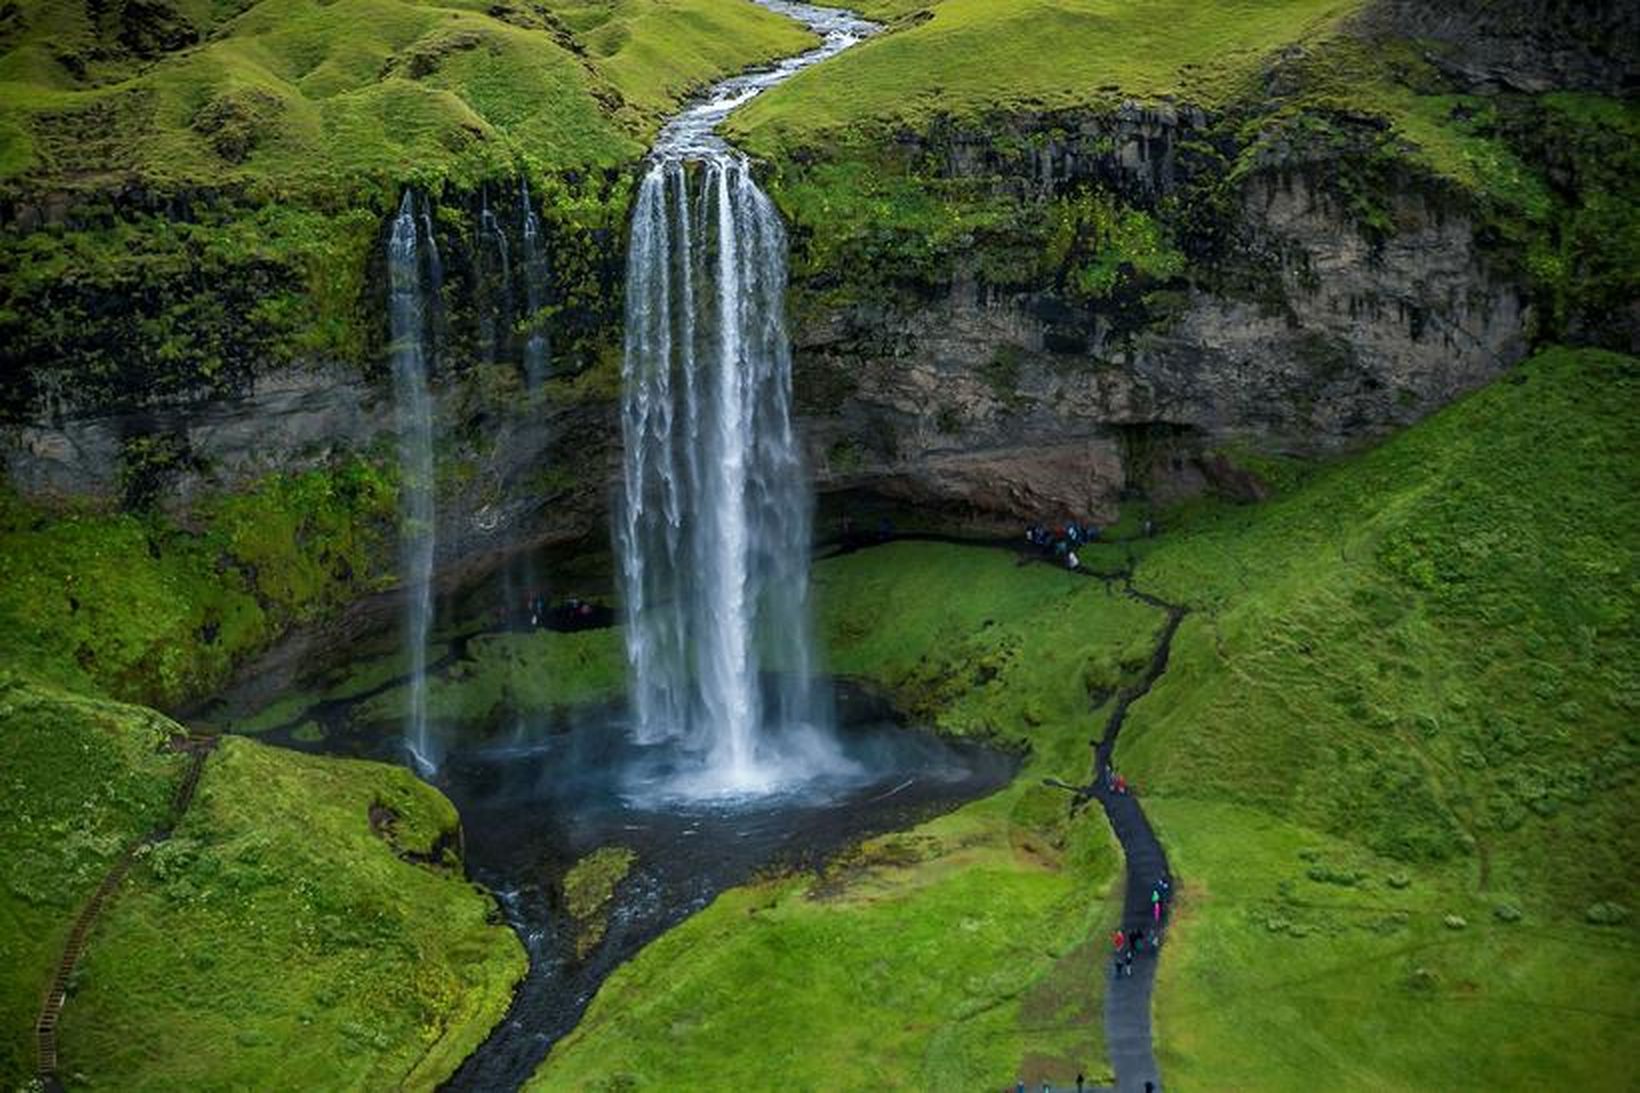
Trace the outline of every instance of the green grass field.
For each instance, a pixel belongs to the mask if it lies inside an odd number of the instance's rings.
[[[928,8],[932,18],[903,24],[827,63],[803,73],[737,112],[729,130],[764,155],[834,137],[899,124],[917,126],[939,115],[968,119],[1016,110],[1042,111],[1167,96],[1214,106],[1249,90],[1248,82],[1276,49],[1325,34],[1361,4],[1356,0],[1230,0],[1208,4],[1184,0],[944,0]],[[904,14],[910,5],[891,3],[866,8],[880,17]]]

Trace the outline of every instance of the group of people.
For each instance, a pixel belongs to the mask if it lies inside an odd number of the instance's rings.
[[[1075,549],[1082,544],[1095,542],[1100,538],[1101,529],[1092,523],[1082,524],[1072,519],[1051,529],[1039,523],[1032,523],[1026,527],[1026,540],[1045,556],[1050,556],[1065,564],[1068,569],[1075,570],[1081,565]]]
[[[589,628],[602,624],[609,609],[572,595],[557,604],[549,603],[544,592],[537,591],[526,597],[520,617],[527,620],[530,628],[546,628],[563,631]]]
[[[1162,923],[1166,902],[1170,894],[1170,880],[1165,876],[1161,876],[1153,884],[1150,895],[1152,926],[1148,934],[1143,927],[1135,927],[1130,933],[1119,927],[1110,935],[1113,948],[1113,970],[1116,977],[1131,977],[1134,958],[1147,952],[1158,953],[1162,943]]]
[[[1084,1075],[1079,1073],[1075,1079],[1075,1087],[1076,1093],[1084,1093],[1086,1086],[1086,1080]],[[1023,1078],[1016,1081],[1015,1093],[1027,1093],[1027,1088]],[[1041,1093],[1054,1093],[1052,1085],[1045,1080],[1041,1086]],[[1145,1093],[1153,1093],[1155,1087],[1153,1082],[1147,1080],[1144,1085]]]

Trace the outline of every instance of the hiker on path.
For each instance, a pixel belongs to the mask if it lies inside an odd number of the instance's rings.
[[[1113,949],[1119,954],[1126,945],[1126,936],[1123,930],[1119,928],[1112,934]]]
[[[1069,550],[1066,557],[1067,568],[1073,571],[1078,569],[1080,564],[1078,556],[1074,550]]]
[[[1124,776],[1117,775],[1114,788],[1117,795],[1126,795],[1128,792],[1128,784]]]
[[[1159,923],[1161,918],[1162,904],[1160,890],[1157,888],[1153,888],[1151,901],[1154,921]]]

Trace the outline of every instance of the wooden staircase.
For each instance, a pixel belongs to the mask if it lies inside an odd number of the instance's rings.
[[[56,1036],[72,973],[88,945],[90,935],[99,915],[124,881],[141,850],[166,840],[191,804],[207,758],[215,744],[214,738],[191,737],[177,747],[192,754],[192,760],[173,797],[171,814],[166,824],[149,832],[129,845],[112,864],[96,890],[79,912],[68,938],[54,976],[45,994],[35,1028],[38,1050],[38,1074],[48,1087],[55,1086],[59,1062]]]

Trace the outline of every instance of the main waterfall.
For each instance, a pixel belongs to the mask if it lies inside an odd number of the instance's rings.
[[[656,163],[641,185],[635,211],[629,266],[623,426],[625,443],[624,495],[618,535],[627,617],[626,634],[637,735],[646,743],[677,737],[706,759],[702,790],[758,791],[787,780],[798,735],[812,740],[832,720],[822,691],[814,686],[808,606],[809,500],[790,415],[790,358],[784,322],[786,238],[779,216],[737,156],[719,154],[697,165],[674,159]]]
[[[791,359],[784,314],[788,247],[783,222],[752,176],[749,162],[713,132],[730,110],[799,69],[844,49],[875,28],[842,12],[769,2],[826,35],[822,47],[773,69],[725,82],[711,98],[679,116],[660,134],[636,200],[629,253],[622,419],[624,443],[623,493],[614,531],[622,577],[635,735],[641,743],[675,742],[699,761],[696,769],[672,772],[670,790],[693,797],[766,792],[845,767],[832,741],[829,691],[816,685],[809,610],[810,496],[791,420]]]
[[[432,435],[432,408],[427,379],[429,359],[426,299],[437,294],[441,270],[429,216],[417,216],[410,191],[405,192],[388,241],[390,346],[401,482],[400,565],[406,592],[405,637],[409,676],[406,745],[417,768],[425,774],[437,769],[439,755],[428,724],[426,694],[427,642],[433,614],[432,577],[435,542]],[[427,224],[426,277],[417,224],[423,220]]]

